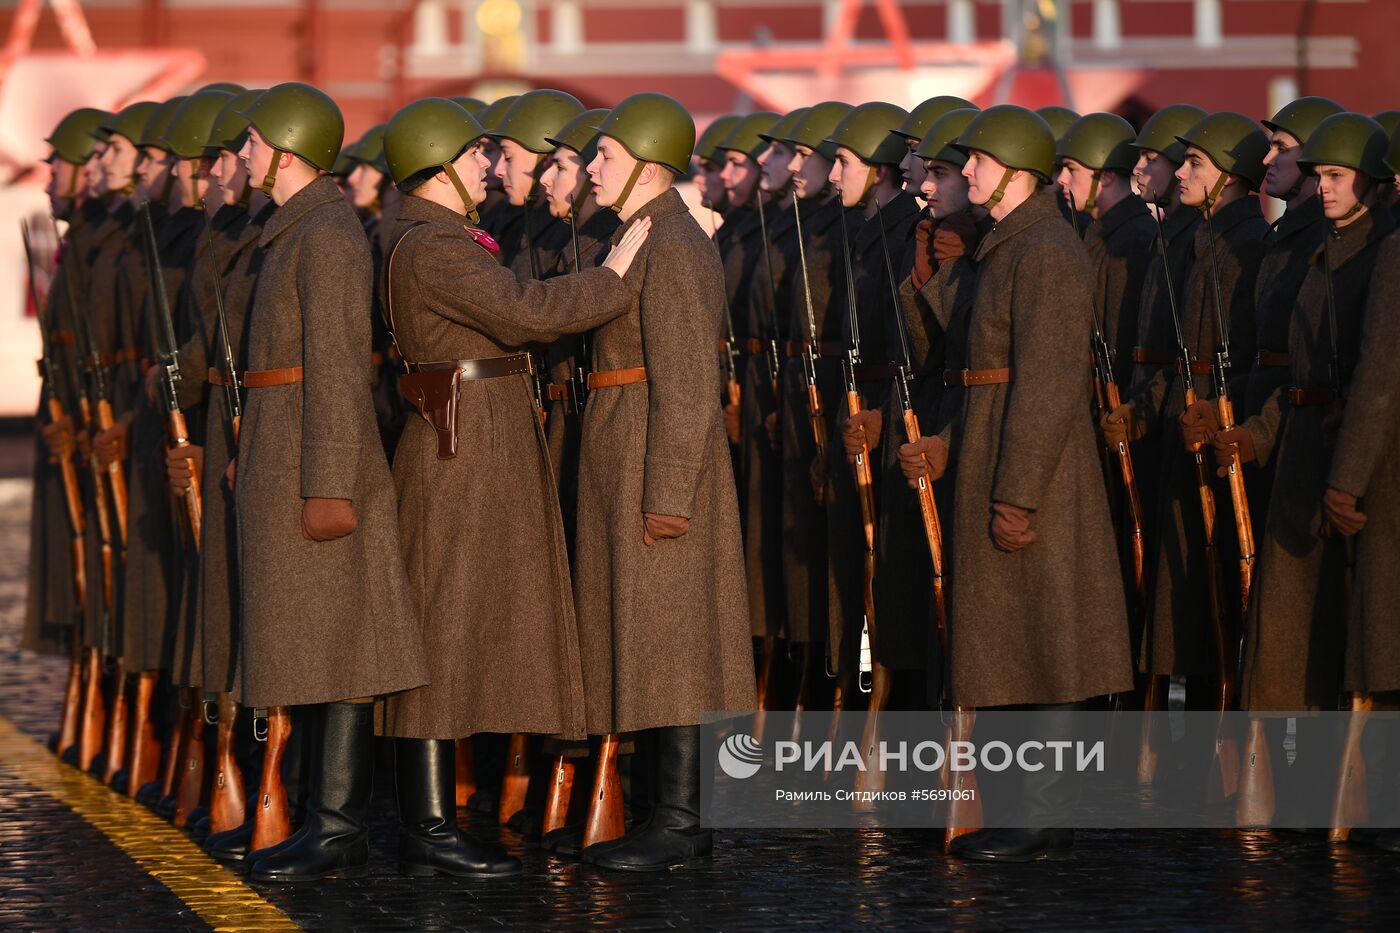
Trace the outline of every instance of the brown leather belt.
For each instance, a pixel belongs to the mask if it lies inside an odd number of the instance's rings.
[[[71,331],[60,329],[55,329],[50,331],[50,340],[59,344],[71,346],[76,345],[76,335]]]
[[[766,346],[765,342],[757,338],[744,338],[738,342],[740,351],[749,355],[758,355],[766,352]]]
[[[566,384],[547,384],[546,388],[548,401],[568,401],[570,398],[569,386]]]
[[[1331,405],[1335,399],[1335,395],[1331,389],[1310,389],[1291,387],[1287,391],[1287,395],[1290,405],[1294,407],[1310,407]]]
[[[1190,372],[1194,375],[1209,375],[1213,372],[1212,365],[1207,362],[1193,361],[1190,365]],[[1176,359],[1176,368],[1178,373],[1184,375],[1184,364],[1180,359]]]
[[[944,385],[949,387],[958,386],[969,387],[1012,383],[1014,379],[1013,371],[1009,368],[974,370],[969,369],[957,370],[945,370],[943,376]]]
[[[604,388],[619,387],[631,384],[645,382],[649,379],[646,367],[633,367],[629,368],[592,372],[587,375],[587,386],[589,390]]]
[[[382,366],[385,358],[382,352],[375,351],[371,353],[371,362],[372,366]]]
[[[99,354],[98,359],[100,366],[109,367],[129,362],[136,362],[140,359],[138,350],[134,347],[125,347],[112,352]],[[141,368],[143,372],[151,365],[143,362]]]
[[[819,341],[816,345],[816,355],[824,357],[840,357],[844,352],[842,345],[836,341]],[[786,356],[791,357],[796,357],[804,355],[813,343],[809,340],[801,341],[786,341],[783,345]]]
[[[1135,364],[1158,365],[1173,365],[1178,357],[1172,352],[1154,350],[1146,347],[1138,346],[1132,350],[1132,359]]]
[[[228,378],[226,373],[222,369],[214,368],[209,368],[207,372],[207,381],[212,385],[226,387],[233,384]]]
[[[1270,368],[1287,368],[1291,366],[1291,358],[1288,352],[1261,350],[1256,354],[1256,366]]]
[[[857,382],[876,382],[891,378],[896,374],[895,366],[888,364],[880,365],[863,365],[854,367],[854,377]]]
[[[438,361],[410,364],[408,368],[412,371],[435,371],[456,369],[463,380],[475,380],[506,377],[521,374],[529,374],[533,372],[533,363],[530,353],[522,352],[500,357],[490,357],[465,360]]]
[[[239,373],[240,384],[245,388],[255,388],[274,387],[299,383],[303,381],[303,366],[256,371],[250,370]]]

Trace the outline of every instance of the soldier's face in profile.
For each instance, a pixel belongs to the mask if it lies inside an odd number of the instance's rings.
[[[568,217],[574,201],[579,195],[587,179],[581,158],[570,149],[559,148],[549,158],[549,166],[541,177],[541,185],[545,192],[551,215],[558,218]]]
[[[275,151],[255,127],[250,127],[248,136],[239,155],[246,165],[250,178],[261,179],[265,178]]]
[[[793,175],[793,184],[798,196],[803,198],[816,197],[826,186],[833,167],[832,163],[806,145],[797,145],[788,166]]]
[[[488,188],[487,179],[490,162],[485,150],[486,137],[473,141],[452,164],[469,196],[478,206],[487,198]],[[437,178],[444,183],[449,183],[445,173],[440,173]]]
[[[1174,183],[1174,173],[1177,167],[1168,158],[1153,150],[1142,150],[1133,171],[1133,186],[1139,196],[1152,205],[1166,202]]]
[[[933,217],[939,219],[968,210],[970,206],[968,198],[968,180],[963,177],[960,165],[940,160],[921,160],[926,171],[920,191]]]
[[[1181,186],[1181,200],[1184,205],[1198,208],[1203,206],[1210,192],[1214,190],[1223,173],[1214,164],[1204,152],[1193,147],[1188,149],[1186,160],[1174,175]]]
[[[102,155],[100,164],[103,174],[105,191],[120,191],[134,180],[139,151],[129,139],[120,135],[113,135]]]
[[[968,196],[971,203],[977,205],[985,205],[1001,183],[1006,167],[986,153],[973,149],[969,154],[968,160],[961,173],[968,181]]]
[[[708,158],[702,158],[700,162],[701,171],[697,178],[697,184],[701,186],[705,194],[704,206],[714,211],[723,211],[728,209],[730,202],[721,177],[724,167],[722,162],[718,163]]]
[[[499,144],[501,155],[494,169],[494,173],[501,182],[511,204],[517,206],[523,206],[533,193],[534,183],[534,173],[538,166],[540,156],[511,139],[500,139]]]
[[[1276,131],[1270,135],[1270,148],[1264,159],[1266,170],[1263,189],[1271,197],[1283,199],[1302,181],[1306,180],[1298,164],[1298,159],[1301,153],[1301,145],[1298,139],[1291,134],[1283,131]]]
[[[914,154],[919,144],[919,140],[909,139],[908,144],[908,151],[904,159],[900,164],[904,189],[908,193],[921,196],[922,187],[925,180],[925,161]]]
[[[496,167],[501,158],[501,149],[494,139],[486,136],[481,143],[482,152],[487,161],[487,174],[485,182],[488,191],[503,191],[501,181],[496,174]]]
[[[843,206],[851,208],[856,206],[863,195],[874,168],[862,160],[852,151],[844,147],[838,147],[836,159],[827,179],[840,193]]]
[[[1067,200],[1077,210],[1086,210],[1093,182],[1093,171],[1076,160],[1066,158],[1063,163],[1056,181]]]
[[[84,182],[89,192],[96,196],[100,196],[107,193],[105,174],[102,163],[102,158],[109,145],[99,142],[92,154],[82,167],[82,171]]]
[[[55,213],[62,213],[66,208],[70,200],[70,192],[81,194],[82,171],[80,166],[68,162],[54,154],[48,161],[50,173],[45,189]]]
[[[147,146],[141,148],[141,157],[137,169],[140,190],[147,198],[158,192],[163,188],[168,173],[171,169],[167,153],[156,147]]]
[[[599,138],[597,154],[587,168],[588,174],[594,186],[596,202],[602,207],[612,206],[621,194],[637,162],[620,143],[609,137],[603,136]]]
[[[1331,165],[1318,165],[1315,170],[1324,213],[1327,218],[1340,226],[1344,226],[1362,214],[1356,207],[1368,201],[1372,186],[1370,180],[1355,170],[1347,167]]]
[[[353,207],[362,210],[372,209],[378,202],[384,175],[372,166],[363,162],[357,162],[355,168],[348,177],[347,181],[350,188]]]
[[[720,176],[730,202],[734,204],[744,204],[751,201],[759,178],[759,167],[747,154],[731,150],[725,152],[725,162]]]
[[[775,140],[759,155],[760,176],[760,187],[767,192],[776,192],[786,187],[793,176],[789,167],[793,154],[791,146],[784,142]]]
[[[209,173],[219,182],[222,193],[222,199],[225,204],[231,206],[237,205],[248,180],[246,167],[236,154],[226,150],[221,150],[219,157],[213,164]]]

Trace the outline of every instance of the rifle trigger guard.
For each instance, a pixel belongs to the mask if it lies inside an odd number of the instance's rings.
[[[264,708],[255,708],[253,712],[252,730],[255,741],[265,744],[268,740],[268,725],[267,710]]]
[[[202,717],[205,724],[209,726],[217,726],[219,719],[217,702],[209,699],[204,699],[202,702]]]
[[[871,694],[873,687],[873,674],[869,671],[861,671],[858,675],[858,679],[857,683],[859,691],[864,694]]]

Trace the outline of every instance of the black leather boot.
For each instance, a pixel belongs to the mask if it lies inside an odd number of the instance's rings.
[[[254,822],[250,817],[239,826],[227,831],[208,835],[203,844],[203,848],[212,858],[221,861],[241,862],[246,858],[254,829]]]
[[[426,740],[397,738],[394,742],[397,801],[400,821],[399,840],[399,871],[414,878],[440,874],[477,879],[505,878],[519,875],[522,870],[521,862],[496,846],[474,840],[457,827],[455,799],[455,743],[450,740]]]
[[[657,778],[654,809],[648,819],[617,840],[588,847],[582,854],[583,860],[605,868],[624,871],[657,871],[682,864],[689,859],[709,856],[712,852],[714,834],[700,826],[699,813],[700,782],[698,726],[678,726],[656,729]]]
[[[306,825],[283,847],[254,861],[249,876],[253,881],[293,883],[335,877],[361,877],[368,873],[368,823],[373,781],[373,703],[336,702],[324,705],[317,759],[316,804],[308,816]]]
[[[1072,857],[1074,832],[1070,827],[1078,797],[1080,776],[1072,770],[1060,771],[1047,767],[1039,771],[1027,772],[1022,781],[1024,827],[985,829],[959,837],[949,846],[949,854],[969,860],[985,861],[1026,862],[1043,859],[1059,859]],[[1083,704],[1066,704],[1042,707],[1035,738],[1044,741],[1075,738],[1073,715]]]

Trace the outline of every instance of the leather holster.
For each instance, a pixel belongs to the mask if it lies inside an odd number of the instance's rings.
[[[457,450],[456,414],[458,402],[461,371],[455,367],[423,371],[417,370],[400,376],[398,382],[399,391],[438,432],[438,460],[445,460],[455,457]]]

